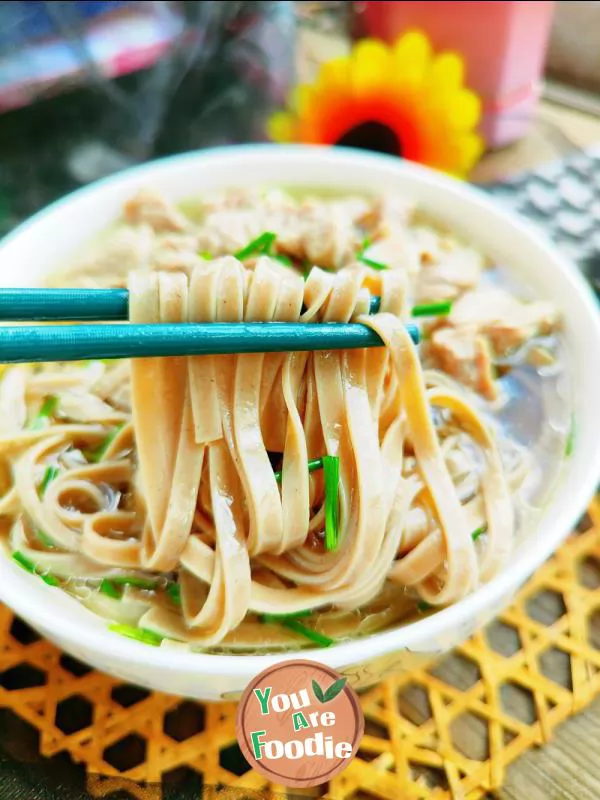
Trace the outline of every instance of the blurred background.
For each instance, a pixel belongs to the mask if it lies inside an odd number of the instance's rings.
[[[496,181],[514,173],[578,151],[600,141],[600,2],[256,2],[79,1],[39,2],[0,2],[0,235],[45,204],[80,185],[146,159],[207,146],[274,139],[351,145],[389,151],[482,182]],[[294,87],[308,83],[318,95],[321,65],[351,58],[362,38],[377,39],[392,49],[407,31],[420,30],[427,40],[432,64],[435,56],[452,50],[459,55],[462,73],[447,64],[438,70],[438,91],[449,98],[461,90],[465,106],[460,117],[458,102],[439,109],[423,87],[411,96],[407,117],[400,104],[397,119],[384,125],[351,92],[342,111],[330,113],[346,127],[315,125],[297,104],[295,120],[281,113],[295,103]],[[419,144],[412,109],[418,105],[429,119],[430,139],[447,124],[466,130],[453,166]],[[410,78],[411,48],[386,77],[390,94]],[[368,81],[378,64],[370,60],[349,82]],[[329,86],[329,100],[341,94],[335,84]]]

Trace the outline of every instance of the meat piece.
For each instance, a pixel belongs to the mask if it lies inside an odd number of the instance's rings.
[[[410,236],[404,231],[399,229],[391,235],[375,242],[365,249],[363,253],[364,257],[385,265],[391,270],[402,270],[406,275],[410,286],[412,287],[420,269],[419,259]]]
[[[155,232],[182,232],[189,228],[189,222],[182,212],[178,210],[176,206],[157,193],[147,189],[142,189],[136,193],[133,198],[126,202],[123,208],[123,216],[126,221],[132,224],[148,224]]]
[[[438,244],[437,250],[421,249],[419,254],[422,266],[417,283],[415,300],[419,303],[453,300],[465,291],[474,287],[478,284],[484,265],[483,256],[475,250],[467,247],[457,246],[451,249],[445,249]]]
[[[363,216],[362,221],[367,228],[372,239],[386,238],[393,235],[402,230],[406,230],[410,223],[414,212],[414,205],[402,195],[392,192],[386,192],[374,199],[369,213]]]
[[[454,305],[447,321],[453,327],[469,328],[486,336],[490,342],[495,356],[505,356],[536,336],[549,334],[558,326],[558,312],[551,303],[540,301],[529,302],[518,299],[504,289],[491,288],[465,293]]]
[[[495,379],[495,371],[492,361],[492,353],[489,343],[486,338],[470,328],[461,328],[443,327],[434,331],[428,346],[428,356],[433,360],[437,367],[464,385],[468,386],[490,400],[497,398],[499,391]]]
[[[313,263],[325,268],[338,269],[348,262],[359,247],[361,242],[361,238],[347,210],[343,204],[312,203],[303,207],[300,218],[304,256]]]

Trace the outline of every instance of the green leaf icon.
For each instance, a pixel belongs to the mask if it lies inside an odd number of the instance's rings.
[[[324,695],[324,702],[328,702],[332,700],[336,697],[342,692],[347,681],[347,678],[343,677],[335,681],[326,691]]]
[[[324,694],[320,686],[317,681],[313,679],[312,682],[312,686],[313,692],[316,698],[322,703],[326,702],[325,699]]]

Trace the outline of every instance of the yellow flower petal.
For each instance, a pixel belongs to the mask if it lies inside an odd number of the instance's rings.
[[[354,48],[351,60],[351,76],[353,95],[358,96],[363,96],[382,84],[387,85],[390,79],[391,56],[389,48],[381,41],[374,39],[363,39]]]
[[[452,94],[448,99],[447,110],[449,124],[453,127],[459,130],[467,131],[475,128],[479,121],[481,116],[481,103],[479,97],[471,91],[466,89],[462,89],[457,92]]]
[[[306,84],[301,84],[292,89],[290,96],[290,107],[298,117],[302,117],[306,115],[310,108],[313,98],[317,96],[317,92],[313,86]]]
[[[295,141],[296,137],[296,121],[294,115],[287,112],[276,112],[267,120],[266,127],[266,131],[267,135],[271,140],[282,143]]]
[[[475,133],[470,133],[460,138],[456,143],[458,149],[460,153],[460,158],[462,170],[464,174],[468,174],[479,160],[483,153],[485,148],[483,138]]]
[[[346,56],[332,59],[322,64],[320,68],[316,85],[320,85],[320,91],[325,93],[329,91],[344,91],[349,86],[350,80],[350,59]]]
[[[449,52],[444,52],[436,57],[431,65],[428,81],[432,87],[435,87],[436,91],[450,91],[459,89],[463,85],[464,75],[464,63],[462,57],[455,53]]]
[[[426,36],[420,31],[409,31],[396,42],[393,49],[393,61],[391,79],[398,83],[415,85],[421,83],[427,71],[432,55],[431,46]]]

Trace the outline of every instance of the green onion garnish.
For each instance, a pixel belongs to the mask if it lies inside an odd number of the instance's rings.
[[[172,602],[176,605],[181,605],[181,588],[179,583],[174,582],[170,582],[167,587],[166,593]]]
[[[487,531],[488,526],[484,522],[484,524],[476,529],[472,532],[471,537],[473,541],[477,541],[477,540],[481,535]]]
[[[356,257],[358,261],[377,270],[384,270],[389,269],[388,265],[369,258],[364,255],[365,251],[371,246],[371,241],[367,236],[363,241]]]
[[[36,536],[39,541],[43,545],[48,548],[55,548],[56,546],[55,542],[44,532],[40,530],[36,530]]]
[[[212,254],[208,252],[200,252],[198,255],[205,260],[212,260],[213,258]]]
[[[112,443],[125,424],[123,423],[116,426],[116,427],[100,444],[96,449],[84,452],[89,462],[97,463],[101,461]]]
[[[44,573],[40,572],[37,566],[20,551],[14,551],[12,555],[13,560],[29,573],[36,575],[49,585],[55,587],[60,586],[60,582],[57,577],[49,573]]]
[[[276,234],[272,232],[264,232],[245,247],[234,254],[237,259],[243,260],[257,254],[270,255],[276,238]]]
[[[308,471],[312,472],[323,467],[323,458],[316,458],[308,461]],[[277,470],[274,474],[277,482],[280,482],[282,478],[282,470]]]
[[[120,589],[109,579],[103,578],[100,584],[99,591],[104,594],[113,599],[120,600],[122,596]]]
[[[576,436],[576,418],[573,414],[571,418],[571,423],[569,431],[565,445],[565,457],[570,457],[572,454],[574,448]]]
[[[333,551],[338,547],[339,488],[339,457],[327,455],[322,458],[323,463],[325,490],[325,535],[324,542],[326,550]]]
[[[417,604],[417,610],[422,613],[432,609],[431,605],[425,601],[419,601]]]
[[[381,262],[368,258],[361,254],[357,255],[357,260],[374,269],[379,270],[386,270],[390,268],[387,265]]]
[[[109,624],[108,629],[125,637],[153,646],[159,646],[163,640],[163,636],[155,632],[148,629],[135,627],[122,624]]]
[[[159,581],[135,576],[120,576],[111,576],[109,580],[117,586],[132,586],[136,588],[148,590],[153,590],[157,589],[159,585]]]
[[[50,466],[46,468],[46,469],[43,477],[39,487],[39,493],[40,497],[43,497],[48,486],[50,482],[57,478],[61,470],[55,466]]]
[[[285,614],[270,613],[264,614],[260,616],[262,622],[271,623],[277,623],[293,619],[302,619],[311,616],[313,612],[309,609]]]
[[[294,619],[288,619],[282,623],[284,626],[312,641],[319,646],[324,648],[329,647],[335,644],[334,640],[306,626]]]
[[[293,263],[291,259],[287,256],[282,254],[275,254],[271,257],[284,265],[288,267],[293,267]]]
[[[54,413],[58,404],[58,398],[54,396],[50,396],[45,399],[37,415],[27,427],[31,430],[38,430],[46,425],[47,421]]]
[[[271,623],[280,624],[310,640],[321,647],[328,647],[334,644],[334,640],[302,624],[299,619],[309,616],[313,612],[307,611],[302,611],[291,614],[265,614],[260,616],[260,621],[264,623]]]
[[[417,305],[413,307],[411,313],[413,317],[432,316],[445,316],[451,313],[452,305],[452,301],[443,301],[435,303]]]

